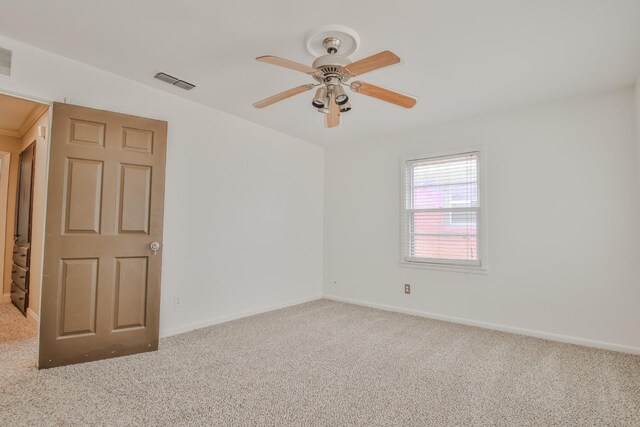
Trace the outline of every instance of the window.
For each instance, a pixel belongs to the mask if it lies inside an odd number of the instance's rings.
[[[470,152],[460,154],[420,159],[409,160],[404,163],[404,169],[403,236],[402,254],[404,262],[444,264],[459,266],[481,266],[479,238],[480,201],[479,194],[479,152]]]

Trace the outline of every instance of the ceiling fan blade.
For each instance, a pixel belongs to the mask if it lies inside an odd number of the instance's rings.
[[[350,87],[354,92],[373,97],[406,108],[410,108],[414,107],[417,101],[415,98],[405,95],[373,85],[363,82],[357,81],[351,83]]]
[[[298,71],[309,74],[316,74],[319,70],[296,62],[274,56],[268,55],[256,57],[256,60],[262,62],[283,67]]]
[[[277,94],[263,100],[257,102],[252,105],[256,108],[263,108],[293,96],[304,92],[310,90],[315,86],[312,84],[308,84],[306,85],[302,85]]]
[[[326,127],[331,128],[336,127],[340,125],[340,117],[339,106],[335,103],[335,99],[332,93],[329,100],[329,112],[326,116]]]
[[[392,65],[400,62],[400,58],[391,52],[389,51],[384,51],[352,63],[346,66],[345,68],[351,75],[355,76],[384,67]]]

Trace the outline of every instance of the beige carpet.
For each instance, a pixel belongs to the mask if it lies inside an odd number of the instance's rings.
[[[11,303],[0,303],[0,344],[15,341],[28,339],[37,335],[37,328],[34,323],[30,321]]]
[[[499,425],[503,426],[556,425],[590,426],[595,425],[640,426],[640,357],[557,343],[322,300],[215,326],[161,340],[159,352],[41,371],[33,369],[35,339],[0,344],[0,425],[336,425],[437,425]]]

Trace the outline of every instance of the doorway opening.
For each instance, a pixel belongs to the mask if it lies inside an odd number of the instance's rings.
[[[2,300],[0,306],[0,343],[32,339],[34,362],[37,355],[37,337],[39,328],[45,217],[48,152],[48,135],[50,127],[50,105],[21,97],[0,93],[0,254],[0,277],[2,281]]]

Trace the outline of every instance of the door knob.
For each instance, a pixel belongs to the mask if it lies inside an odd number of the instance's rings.
[[[160,247],[160,245],[159,243],[154,241],[150,245],[150,249],[153,251],[154,255],[156,254]]]

